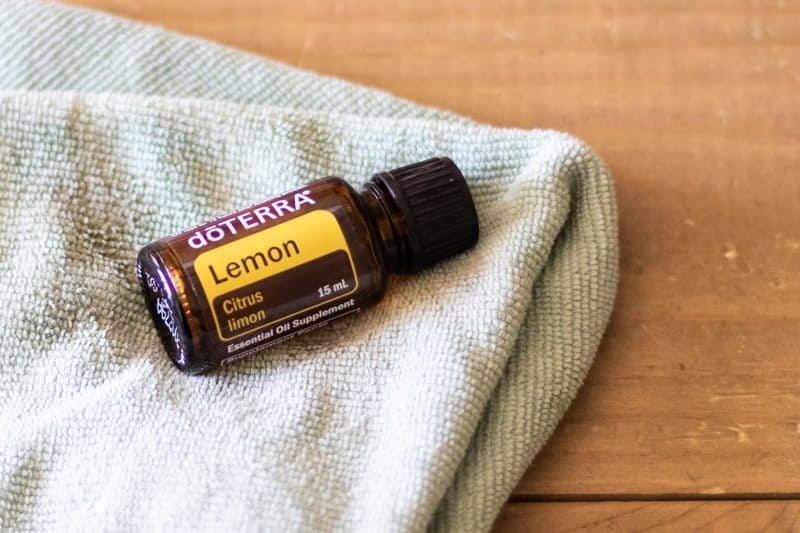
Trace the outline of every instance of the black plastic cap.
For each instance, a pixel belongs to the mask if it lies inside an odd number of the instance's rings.
[[[408,261],[407,270],[411,272],[419,270],[443,259],[450,257],[474,246],[478,239],[479,227],[477,214],[469,188],[460,170],[449,158],[434,158],[373,175],[372,180],[390,193],[407,224]]]

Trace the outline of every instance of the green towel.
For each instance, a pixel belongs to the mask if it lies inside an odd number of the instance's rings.
[[[618,256],[615,197],[609,173],[598,157],[583,143],[561,132],[494,128],[343,81],[317,75],[217,45],[87,11],[50,4],[6,0],[0,3],[0,398],[0,530],[413,531],[485,531],[577,393],[596,352],[615,297]],[[341,175],[356,185],[373,173],[442,154],[458,163],[471,186],[482,228],[478,247],[416,275],[392,277],[385,299],[374,307],[200,377],[183,375],[168,361],[147,313],[133,269],[138,248],[156,239],[326,175]]]

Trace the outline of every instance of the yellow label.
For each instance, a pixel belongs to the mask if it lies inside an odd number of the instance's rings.
[[[356,291],[358,280],[347,243],[337,220],[333,214],[324,210],[317,210],[200,254],[195,260],[194,267],[213,314],[219,337],[224,341],[248,334]],[[304,276],[300,270],[288,272],[335,253],[344,251],[346,258],[339,253],[346,266],[348,281],[339,292],[331,294],[313,285],[319,274],[309,266],[309,276]],[[292,287],[271,284],[269,279],[283,273],[278,279],[293,280]],[[273,316],[271,312],[275,307],[283,310],[279,316]],[[308,280],[313,286],[297,283],[298,279]],[[320,266],[325,262],[317,261]],[[299,309],[293,302],[298,302]]]

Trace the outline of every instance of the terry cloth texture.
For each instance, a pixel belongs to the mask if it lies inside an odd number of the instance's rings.
[[[607,168],[585,144],[561,132],[494,128],[343,81],[310,73],[224,47],[96,13],[49,4],[5,0],[0,3],[0,423],[0,530],[418,531],[485,531],[574,398],[591,364],[608,319],[616,290],[618,251],[614,192]],[[168,361],[147,313],[133,269],[138,249],[151,241],[325,175],[340,175],[358,184],[372,173],[438,155],[448,155],[463,169],[474,195],[482,228],[478,247],[414,276],[393,276],[384,300],[376,306],[202,377],[184,376]]]

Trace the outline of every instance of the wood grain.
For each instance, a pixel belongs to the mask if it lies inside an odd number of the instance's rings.
[[[498,518],[493,533],[529,533],[533,529],[550,533],[633,532],[664,533],[698,531],[720,533],[784,533],[800,530],[800,501],[728,501],[722,502],[684,501],[680,502],[585,502],[521,504],[515,503],[507,505]]]
[[[376,86],[423,103],[440,106],[501,126],[561,128],[587,140],[608,162],[615,176],[620,210],[621,280],[617,305],[606,339],[583,391],[555,435],[514,492],[517,500],[570,500],[566,503],[513,503],[502,516],[500,529],[512,531],[543,523],[542,531],[581,529],[591,520],[625,532],[668,523],[695,527],[750,524],[755,528],[775,518],[779,531],[786,512],[796,517],[797,503],[779,503],[578,503],[579,499],[728,498],[800,498],[800,136],[800,3],[789,1],[537,1],[429,1],[174,0],[78,0],[74,2],[208,38],[321,72]]]

